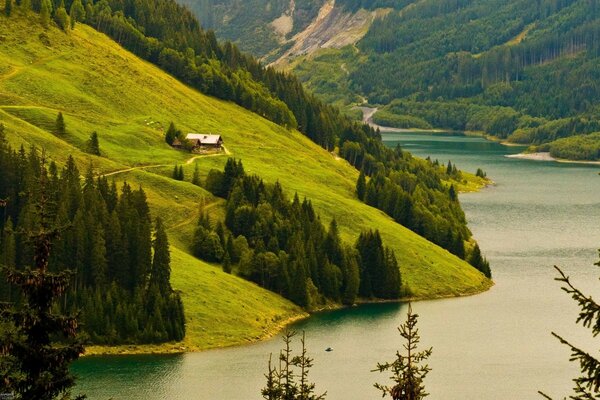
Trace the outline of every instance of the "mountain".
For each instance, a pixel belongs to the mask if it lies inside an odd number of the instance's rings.
[[[510,142],[539,145],[567,137],[585,135],[599,131],[598,107],[600,88],[598,84],[600,47],[600,4],[595,0],[509,0],[422,0],[394,2],[394,7],[368,25],[363,36],[345,46],[324,46],[322,50],[295,53],[290,67],[310,89],[331,103],[348,104],[364,102],[385,106],[381,113],[375,115],[375,121],[401,127],[417,127],[430,126],[448,129],[482,131]],[[598,147],[597,136],[577,138],[539,148],[558,152],[567,143],[589,143]],[[597,159],[599,154],[594,150],[582,152],[580,158]],[[357,15],[361,12],[336,2],[334,7]],[[364,1],[360,5],[370,10],[379,5],[377,1]],[[319,33],[326,44],[330,35],[326,29]]]
[[[278,125],[233,103],[210,97],[180,82],[157,67],[125,50],[109,37],[84,24],[76,24],[74,30],[62,31],[52,24],[47,30],[40,24],[38,15],[16,9],[10,19],[0,15],[0,66],[0,122],[4,125],[10,145],[44,147],[49,157],[62,166],[71,154],[80,166],[92,165],[95,172],[113,178],[120,184],[126,181],[133,187],[143,186],[152,214],[163,217],[171,244],[173,288],[181,292],[187,321],[186,349],[194,349],[239,344],[262,336],[290,318],[305,315],[302,310],[280,297],[191,256],[190,246],[200,204],[212,219],[222,219],[225,213],[224,201],[189,182],[197,163],[204,179],[211,168],[223,169],[228,156],[192,158],[190,154],[172,149],[163,141],[166,128],[172,120],[182,131],[217,132],[223,136],[229,154],[243,161],[246,172],[258,174],[269,183],[280,182],[290,198],[296,193],[311,200],[317,212],[327,221],[336,218],[342,238],[351,244],[364,228],[379,229],[384,242],[395,251],[407,290],[417,299],[473,293],[489,288],[490,281],[465,262],[395,222],[383,213],[355,198],[355,185],[359,172],[348,163],[312,141],[299,131]],[[95,131],[98,135],[102,157],[85,153],[88,137]],[[64,115],[66,134],[62,136],[53,133],[58,111]],[[181,182],[170,178],[175,164],[182,165],[188,180]]]
[[[320,48],[340,48],[355,43],[365,35],[374,20],[385,15],[404,1],[380,0],[278,0],[271,1],[255,0],[242,2],[233,0],[182,0],[181,3],[187,5],[198,17],[205,28],[214,30],[218,37],[230,40],[237,44],[242,50],[250,52],[268,62],[283,64],[300,54],[312,53]]]

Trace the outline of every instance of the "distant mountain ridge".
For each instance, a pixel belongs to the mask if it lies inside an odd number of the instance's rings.
[[[284,64],[298,55],[310,54],[321,48],[339,48],[356,43],[364,36],[375,19],[380,18],[406,1],[377,0],[252,0],[243,2],[234,0],[180,0],[181,4],[187,5],[197,16],[205,28],[215,30],[218,37],[234,41],[243,51],[248,51],[270,63]]]

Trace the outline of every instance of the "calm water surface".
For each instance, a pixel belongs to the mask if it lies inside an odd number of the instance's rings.
[[[432,399],[540,399],[536,391],[541,389],[556,397],[567,394],[578,368],[568,362],[569,352],[550,336],[552,330],[567,336],[596,354],[598,347],[585,330],[574,326],[577,309],[554,281],[553,264],[562,265],[579,286],[597,293],[600,270],[592,264],[597,261],[600,240],[600,168],[583,165],[540,162],[507,158],[505,154],[518,153],[522,149],[507,147],[479,138],[439,135],[389,133],[383,139],[392,147],[398,143],[416,155],[455,163],[462,169],[474,171],[481,166],[497,184],[479,193],[460,195],[471,229],[491,263],[496,284],[489,292],[473,297],[413,303],[413,308],[420,316],[419,322],[423,344],[435,348],[429,364],[433,369],[426,381]],[[75,370],[80,379],[78,388],[92,399],[211,399],[238,400],[259,399],[269,354],[278,352],[281,340],[276,339],[245,347],[174,356],[90,357],[76,363]],[[386,304],[365,306],[317,315],[295,326],[306,331],[309,350],[315,359],[312,377],[319,390],[328,390],[328,399],[360,400],[381,398],[372,383],[385,381],[386,376],[370,372],[378,361],[389,361],[401,343],[395,328],[405,317],[406,304]],[[326,354],[326,347],[332,347],[334,351]]]

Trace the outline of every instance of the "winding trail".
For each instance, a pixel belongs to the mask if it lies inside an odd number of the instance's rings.
[[[169,167],[174,164],[154,164],[152,165],[147,165],[143,166],[133,167],[126,168],[111,172],[100,175],[104,177],[112,176],[133,171],[164,167]],[[223,152],[211,154],[201,155],[197,155],[190,158],[183,163],[186,165],[192,164],[196,159],[212,157],[228,155],[233,154],[223,145]]]
[[[0,75],[0,81],[5,81],[10,79],[14,77],[24,71],[30,68],[38,66],[61,57],[64,55],[62,53],[40,58],[34,61],[29,64],[19,65],[11,65],[11,70],[7,73]]]

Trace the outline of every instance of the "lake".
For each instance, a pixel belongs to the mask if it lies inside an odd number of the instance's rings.
[[[471,230],[491,264],[495,286],[488,292],[473,297],[416,302],[412,308],[418,315],[422,346],[434,347],[426,384],[431,399],[540,399],[539,389],[559,399],[568,394],[578,370],[577,365],[568,362],[569,351],[550,335],[556,331],[597,355],[600,342],[592,340],[589,331],[574,325],[578,309],[553,279],[556,275],[552,265],[560,265],[570,274],[577,286],[597,294],[600,269],[592,265],[599,260],[600,232],[600,168],[589,165],[534,161],[504,157],[522,151],[520,147],[508,147],[481,138],[442,134],[410,133],[386,133],[383,140],[392,147],[398,144],[418,156],[456,163],[460,169],[472,171],[482,167],[497,184],[480,192],[460,196]],[[93,399],[208,399],[238,400],[259,399],[269,354],[278,352],[282,340],[275,338],[255,345],[181,355],[94,357],[84,358],[73,367],[80,380],[77,388]],[[293,328],[306,331],[308,349],[316,362],[310,374],[319,391],[328,391],[328,399],[360,400],[381,398],[373,383],[386,383],[387,375],[370,372],[378,362],[391,361],[402,342],[395,328],[405,319],[407,304],[378,304],[319,314],[297,324]]]

